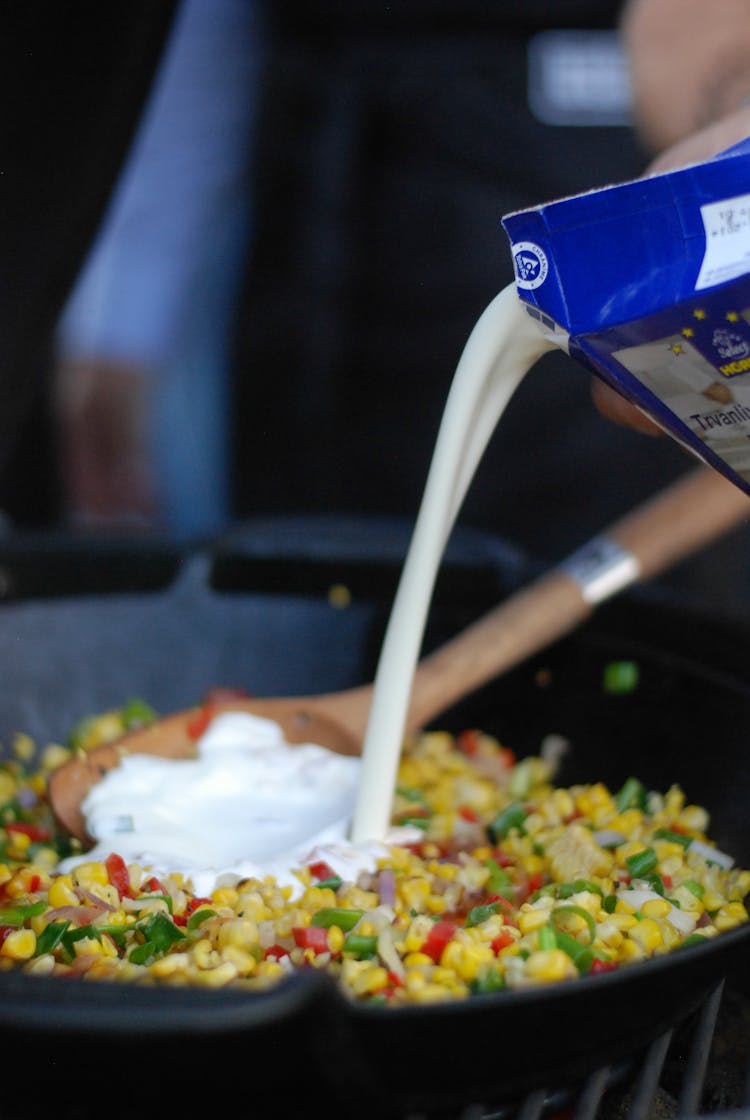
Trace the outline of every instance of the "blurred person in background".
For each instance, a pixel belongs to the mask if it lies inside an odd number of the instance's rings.
[[[510,253],[499,217],[511,210],[641,175],[649,156],[633,123],[628,69],[618,36],[621,6],[618,0],[515,4],[474,0],[438,4],[414,0],[395,6],[369,0],[345,7],[326,0],[268,3],[263,78],[258,88],[258,135],[252,151],[252,245],[232,335],[231,518],[302,512],[415,515],[456,360],[476,320],[497,291],[513,280]],[[461,520],[506,536],[539,558],[552,560],[694,465],[671,440],[653,440],[613,426],[590,406],[588,376],[561,353],[546,355],[518,389],[469,491]],[[685,587],[735,606],[747,541],[740,533],[675,574]]]
[[[619,2],[527,3],[359,3],[342,11],[327,0],[280,1],[275,7],[255,164],[263,170],[256,192],[257,237],[236,337],[235,511],[240,515],[299,510],[416,514],[454,368],[474,324],[495,293],[514,280],[510,252],[499,218],[506,212],[642,175],[651,155],[634,124],[628,66],[619,37]],[[516,391],[471,485],[459,520],[502,535],[538,559],[551,563],[695,465],[673,441],[614,426],[591,407],[589,376],[562,352],[544,355]],[[664,578],[674,587],[734,611],[747,596],[748,531],[741,530]]]
[[[252,194],[249,169],[256,95],[264,41],[262,4],[251,0],[182,0],[141,126],[101,229],[65,309],[58,332],[53,398],[62,480],[63,517],[73,526],[96,531],[156,530],[177,536],[200,536],[220,530],[229,520],[228,417],[231,406],[228,379],[228,344],[240,269],[249,249]]]
[[[651,158],[645,173],[659,173],[707,159],[750,135],[750,0],[717,0],[709,6],[700,0],[628,0],[621,18],[621,35],[630,75],[635,125]],[[624,400],[597,380],[592,383],[596,405],[611,419],[648,430],[652,426]]]

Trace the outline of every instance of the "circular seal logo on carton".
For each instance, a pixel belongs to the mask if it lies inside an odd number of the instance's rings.
[[[518,287],[527,290],[535,289],[543,283],[547,276],[549,269],[548,261],[545,253],[539,246],[531,242],[523,241],[513,244],[512,249],[514,264]]]

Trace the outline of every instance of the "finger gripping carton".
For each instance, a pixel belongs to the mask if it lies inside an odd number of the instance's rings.
[[[707,162],[551,202],[504,216],[502,222],[511,243],[518,294],[547,337],[637,406],[690,451],[750,493],[750,141],[744,141]]]

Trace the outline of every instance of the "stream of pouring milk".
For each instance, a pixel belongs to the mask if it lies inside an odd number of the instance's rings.
[[[354,844],[382,838],[387,832],[412,685],[437,572],[447,540],[490,437],[520,381],[543,354],[561,344],[543,333],[541,325],[527,314],[513,284],[507,287],[489,304],[472,331],[457,366],[441,422],[420,508],[393,604],[377,667],[350,837]]]
[[[207,894],[216,882],[272,873],[281,884],[300,889],[294,871],[315,853],[342,876],[355,878],[358,870],[372,866],[383,846],[415,839],[388,827],[411,690],[436,575],[448,537],[487,443],[517,385],[539,357],[556,345],[526,312],[513,287],[507,287],[490,304],[473,329],[457,367],[441,423],[420,509],[392,608],[375,678],[373,699],[362,758],[343,757],[313,744],[288,746],[278,725],[241,712],[218,715],[198,742],[197,758],[178,760],[139,755],[128,756],[91,789],[83,804],[88,831],[95,841],[94,848],[59,865],[63,872],[82,860],[104,859],[110,851],[161,872],[180,871],[192,880],[199,893]]]

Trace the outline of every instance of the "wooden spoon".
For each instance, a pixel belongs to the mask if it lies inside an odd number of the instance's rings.
[[[712,469],[700,467],[624,517],[561,564],[506,600],[419,662],[414,680],[405,731],[415,731],[473,691],[573,629],[592,613],[596,605],[638,580],[649,579],[750,517],[750,497]],[[166,716],[113,742],[79,754],[52,773],[48,789],[52,808],[59,822],[76,837],[87,839],[81,804],[88,790],[127,753],[154,754],[172,758],[191,758],[196,752],[195,736],[189,729],[198,712],[195,708]],[[313,742],[343,754],[356,755],[361,751],[372,699],[371,683],[335,693],[306,696],[258,699],[219,694],[210,713],[232,710],[247,711],[277,722],[290,743]]]

